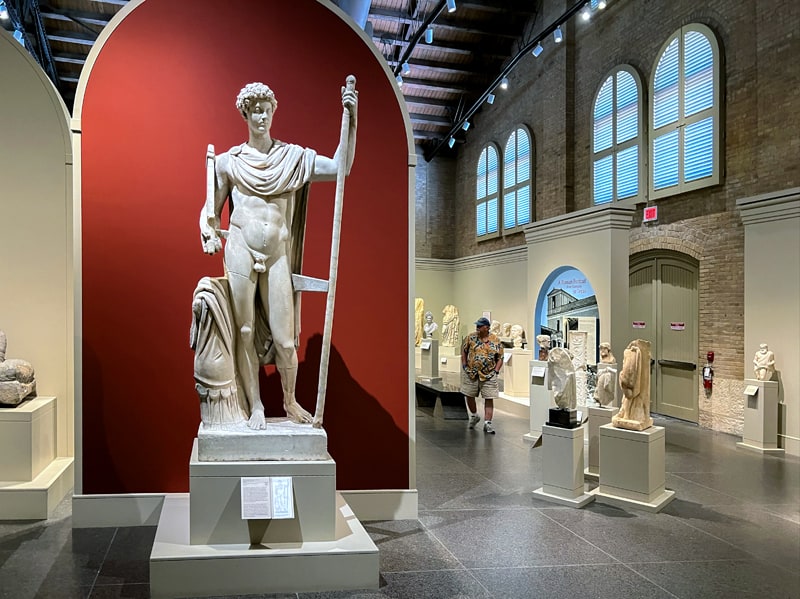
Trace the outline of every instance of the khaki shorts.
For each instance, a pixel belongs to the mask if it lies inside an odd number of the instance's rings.
[[[461,373],[461,393],[468,397],[478,397],[479,393],[485,399],[493,399],[499,397],[499,392],[497,380],[497,374],[485,381],[478,379],[473,380],[469,378],[462,368]]]

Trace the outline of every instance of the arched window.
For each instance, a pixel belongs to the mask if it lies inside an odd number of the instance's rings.
[[[476,199],[476,234],[478,238],[496,236],[499,232],[498,224],[499,218],[499,163],[497,149],[492,145],[488,145],[481,151],[478,161],[477,170]]]
[[[532,198],[532,150],[531,137],[526,128],[519,126],[509,137],[505,146],[503,164],[503,231],[508,231],[531,222],[533,213]]]
[[[641,80],[635,70],[628,66],[621,66],[606,78],[596,95],[593,107],[592,140],[592,191],[594,204],[599,204],[624,199],[641,197],[643,193],[643,109]]]
[[[704,25],[692,24],[681,28],[664,44],[657,60],[651,81],[652,108],[650,122],[650,145],[651,161],[650,198],[662,197],[717,184],[721,178],[721,133],[720,110],[721,95],[720,54],[718,43],[712,31]]]

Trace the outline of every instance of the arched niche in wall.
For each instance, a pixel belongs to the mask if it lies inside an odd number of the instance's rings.
[[[8,358],[20,358],[31,362],[36,370],[38,396],[56,396],[56,454],[61,457],[73,456],[73,346],[73,275],[72,150],[68,111],[53,85],[28,52],[5,30],[0,29],[0,119],[2,126],[0,150],[0,284],[0,327],[8,336]]]
[[[275,91],[278,101],[272,136],[332,155],[338,143],[342,111],[340,89],[349,73],[357,76],[360,96],[358,140],[355,163],[345,189],[338,281],[325,420],[330,453],[337,462],[338,489],[408,489],[411,475],[409,397],[409,197],[414,151],[407,116],[393,78],[370,40],[351,26],[331,3],[305,0],[283,3],[237,0],[225,4],[222,19],[219,4],[210,0],[132,1],[103,32],[87,62],[77,93],[75,125],[80,130],[83,258],[82,493],[187,492],[188,460],[199,422],[199,407],[193,379],[193,356],[188,344],[192,294],[199,277],[223,275],[222,258],[203,255],[197,223],[205,195],[205,152],[210,142],[221,152],[248,139],[246,126],[235,107],[235,97],[246,82],[264,81]],[[325,294],[303,294],[297,399],[313,413],[325,307]],[[305,237],[304,274],[327,279],[335,183],[312,184]],[[283,416],[278,374],[267,370],[261,376],[262,396],[269,416]]]

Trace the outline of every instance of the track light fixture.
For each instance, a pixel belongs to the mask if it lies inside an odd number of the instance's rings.
[[[408,75],[411,73],[411,69],[409,63],[405,61],[402,65],[402,74],[404,75]]]
[[[563,40],[563,33],[560,26],[557,26],[554,32],[554,41],[557,43],[561,43]]]
[[[433,42],[433,36],[434,32],[433,27],[429,25],[426,29],[424,35],[424,37],[425,43],[430,44]]]
[[[607,2],[604,0],[600,0],[598,3],[598,9],[601,10],[605,9],[607,5]]]
[[[452,149],[455,144],[456,139],[452,136],[451,136],[448,141],[448,147]]]
[[[10,16],[5,3],[3,0],[0,0],[0,21],[7,22],[5,21],[10,21]]]
[[[507,77],[503,77],[500,83],[499,87],[504,90],[508,88],[509,82]]]
[[[469,121],[465,121],[461,128],[465,131],[466,131],[470,128],[471,124]]]
[[[490,105],[494,103],[495,97],[496,96],[492,93],[490,93],[487,95],[486,102]]]
[[[532,53],[533,57],[538,57],[542,54],[543,50],[543,45],[542,47],[541,43],[537,43],[537,45],[533,48]]]
[[[448,12],[453,13],[456,9],[456,4],[455,0],[447,0],[446,5],[447,3],[447,8]]]
[[[403,85],[403,79],[402,75],[398,74],[396,77],[396,81],[399,87]]]
[[[584,21],[589,21],[591,17],[591,12],[589,4],[586,4],[584,8],[581,13],[581,16]]]

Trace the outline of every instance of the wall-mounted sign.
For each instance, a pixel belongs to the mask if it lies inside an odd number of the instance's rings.
[[[670,325],[670,329],[673,330],[677,331],[681,331],[685,330],[685,322],[671,322]]]
[[[658,212],[657,210],[657,206],[644,207],[644,211],[643,222],[652,222],[657,220],[657,216]]]
[[[646,328],[646,322],[644,321],[633,321],[632,323],[632,327],[638,329],[642,329]]]

